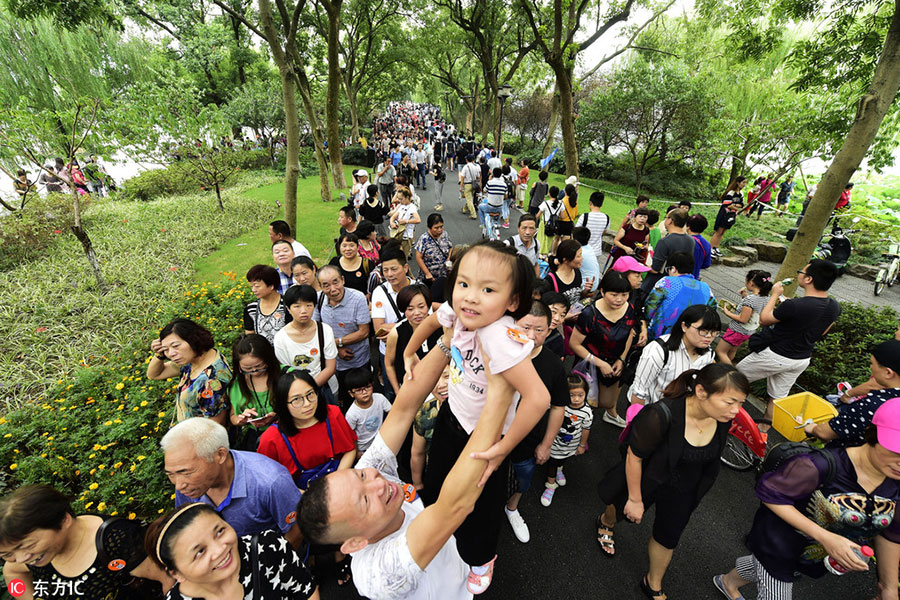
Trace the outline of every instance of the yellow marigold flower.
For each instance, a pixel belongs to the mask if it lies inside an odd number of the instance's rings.
[[[94,490],[98,489],[99,486],[98,483],[94,482],[90,484],[89,487],[90,490]]]
[[[17,463],[12,463],[10,466],[10,470],[14,470],[18,467]]]
[[[133,520],[136,518],[136,514],[133,512],[132,512],[128,514],[128,520]]]
[[[113,466],[114,469],[117,469],[121,467],[123,463],[120,461],[118,462],[116,462]]]
[[[121,390],[124,388],[124,384],[120,382],[121,383],[117,383],[115,387],[116,390]]]
[[[12,434],[8,433],[3,436],[4,438],[8,438],[12,437]]]
[[[93,501],[85,503],[85,509],[89,509],[93,504]]]
[[[138,455],[137,458],[138,461],[141,461],[146,459],[146,456],[142,455]]]
[[[166,412],[164,411],[162,411],[158,413],[158,417],[161,418],[165,417],[166,416]],[[9,435],[10,434],[7,434],[7,438]]]
[[[173,501],[176,497],[176,494],[174,493],[172,493],[170,497]]]
[[[103,511],[106,509],[106,503],[104,502],[100,502],[97,506],[97,510],[102,512]]]

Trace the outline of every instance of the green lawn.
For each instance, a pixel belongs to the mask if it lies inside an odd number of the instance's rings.
[[[332,247],[332,241],[339,229],[337,220],[340,203],[338,199],[340,191],[331,191],[335,202],[323,203],[320,199],[319,179],[313,175],[298,181],[298,201],[297,218],[299,231],[296,236],[307,248],[318,265],[327,257]],[[213,253],[195,262],[195,281],[200,282],[218,280],[224,271],[236,272],[241,279],[248,269],[255,264],[272,264],[271,245],[268,236],[268,222],[265,222],[235,238],[225,242]],[[284,181],[246,191],[246,195],[263,201],[271,206],[283,201]],[[345,174],[348,181],[352,181],[351,173],[356,167],[345,165]],[[281,208],[276,218],[283,218],[283,208]]]

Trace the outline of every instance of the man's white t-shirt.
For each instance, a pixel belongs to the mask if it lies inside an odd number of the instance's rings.
[[[318,331],[314,332],[313,337],[306,343],[297,343],[289,337],[285,327],[276,333],[273,342],[276,357],[282,365],[297,367],[308,370],[311,376],[316,377],[321,371],[321,353],[324,352],[325,359],[336,359],[338,353],[332,328],[326,324],[322,324],[324,348],[319,347]],[[328,382],[331,393],[337,393],[338,385],[336,376],[332,375]]]
[[[348,423],[357,435],[357,448],[360,453],[365,452],[372,443],[384,420],[384,413],[389,412],[392,406],[384,395],[373,392],[371,405],[367,408],[361,408],[355,401],[348,409],[345,416]]]
[[[300,242],[295,239],[291,244],[295,257],[304,256],[311,258],[309,251]]]
[[[397,208],[396,219],[398,221],[409,221],[414,215],[418,215],[417,207],[411,203],[408,205],[399,204]],[[407,239],[414,239],[415,231],[416,224],[412,223],[406,223],[403,237]]]
[[[403,483],[398,477],[396,457],[386,445],[381,435],[377,434],[372,444],[356,465],[355,469],[374,468],[389,481],[403,485],[406,498],[402,506],[404,521],[398,530],[352,555],[351,569],[354,583],[360,595],[373,600],[471,600],[472,594],[467,591],[466,584],[469,568],[459,555],[454,536],[449,538],[424,571],[417,565],[410,552],[406,534],[411,522],[426,508],[411,485]]]
[[[394,291],[390,283],[384,282],[376,287],[372,292],[371,303],[371,316],[373,319],[377,318],[384,319],[384,323],[396,323],[403,318],[403,314],[398,315],[394,309],[398,292]],[[386,351],[386,344],[382,340],[379,345],[381,354],[384,355]]]

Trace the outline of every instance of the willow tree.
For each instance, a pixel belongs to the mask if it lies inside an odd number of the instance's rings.
[[[31,20],[13,20],[0,9],[0,160],[9,172],[25,161],[41,170],[56,157],[69,166],[81,151],[102,155],[110,155],[116,147],[116,127],[110,113],[112,101],[122,95],[133,83],[146,75],[144,59],[149,54],[145,45],[138,40],[124,40],[118,31],[89,24],[75,26],[70,30],[50,18],[42,17]],[[72,192],[73,233],[79,241],[100,290],[106,290],[106,281],[82,215],[82,199],[66,171],[60,176]]]

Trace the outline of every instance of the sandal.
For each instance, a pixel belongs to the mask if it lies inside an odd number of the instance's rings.
[[[348,553],[340,562],[336,563],[337,573],[337,584],[341,587],[345,586],[352,581],[351,561],[351,557]]]
[[[597,541],[605,557],[611,558],[615,556],[615,544],[613,536],[613,527],[607,526],[602,522],[602,515],[596,519]],[[604,531],[607,533],[602,533]]]
[[[648,585],[646,575],[640,582],[639,586],[644,595],[650,600],[667,600],[668,597],[666,593],[661,590],[654,590]]]

